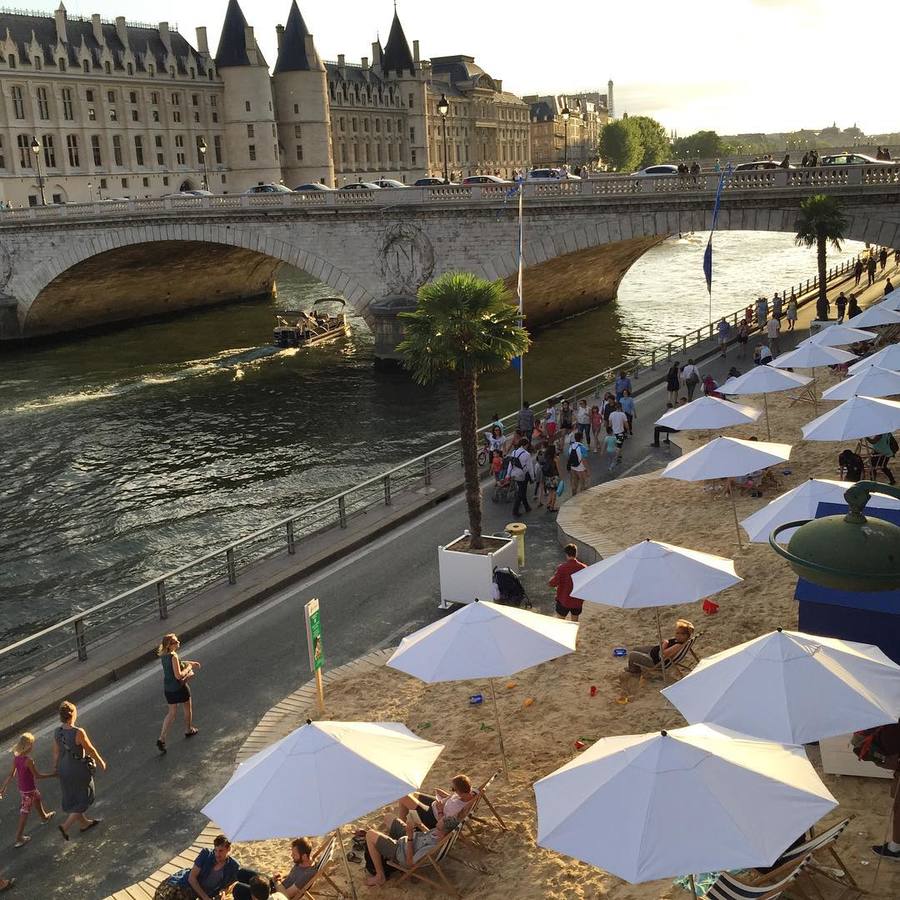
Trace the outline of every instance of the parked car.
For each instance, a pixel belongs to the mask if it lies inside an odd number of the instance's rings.
[[[205,189],[192,189],[184,192],[192,196],[203,197],[211,197],[216,195],[212,192]]]
[[[734,171],[754,171],[773,170],[783,168],[779,162],[772,160],[756,160],[751,162],[741,163],[735,166]],[[786,168],[794,169],[797,166],[790,165]]]
[[[556,181],[567,180],[581,180],[580,176],[569,173],[564,173],[558,168],[548,167],[546,168],[536,168],[527,173],[526,180]]]
[[[394,179],[382,178],[373,182],[374,184],[383,189],[404,189],[408,187],[406,184]]]
[[[877,166],[894,164],[894,160],[878,160],[863,154],[846,152],[839,154],[820,157],[818,165],[823,166],[860,165],[873,165]]]
[[[442,178],[434,177],[425,177],[416,180],[413,185],[414,187],[435,186],[443,186],[447,185],[451,186],[460,184],[458,182],[450,181],[445,183]]]
[[[464,177],[462,185],[509,185],[514,182],[497,177],[493,175],[475,175]]]
[[[338,190],[345,191],[357,191],[378,190],[382,189],[379,185],[373,182],[356,182],[346,184],[340,187]]]
[[[294,191],[297,192],[324,191],[330,191],[334,189],[327,185],[319,183],[305,183],[295,188]]]
[[[631,173],[631,177],[641,177],[669,175],[678,175],[678,169],[676,165],[672,164],[659,164],[646,167],[644,169]]]
[[[280,193],[291,193],[292,190],[281,184],[267,183],[269,184],[264,184],[256,185],[242,192],[246,195]]]

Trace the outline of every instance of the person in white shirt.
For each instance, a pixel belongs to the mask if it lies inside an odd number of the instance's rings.
[[[587,462],[588,448],[583,442],[584,436],[581,431],[577,431],[574,435],[566,457],[566,464],[570,474],[570,488],[573,496],[580,490],[586,489],[589,483],[589,471]]]
[[[624,442],[628,425],[627,414],[617,407],[610,415],[609,420],[610,426],[620,445]]]
[[[776,354],[780,353],[780,336],[781,328],[780,319],[773,317],[766,322],[766,331],[772,351]]]
[[[531,507],[528,502],[527,495],[528,484],[533,480],[533,466],[531,454],[528,449],[529,441],[524,436],[512,453],[512,463],[510,469],[510,474],[516,489],[516,493],[512,511],[514,516],[519,516],[522,505],[526,513],[531,511]]]
[[[699,369],[695,364],[693,359],[689,359],[686,365],[682,368],[681,373],[682,381],[687,391],[689,402],[693,400],[694,393],[701,380]]]
[[[772,354],[770,349],[766,343],[762,343],[754,350],[754,365],[766,365],[770,363],[772,359]]]

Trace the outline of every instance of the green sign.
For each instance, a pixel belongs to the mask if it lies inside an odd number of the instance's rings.
[[[324,654],[323,650],[319,604],[318,599],[314,599],[305,604],[306,627],[308,644],[310,668],[314,673],[324,667]]]

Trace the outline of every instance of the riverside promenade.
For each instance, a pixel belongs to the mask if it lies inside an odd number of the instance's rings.
[[[112,894],[145,877],[192,843],[207,823],[198,809],[228,780],[241,744],[266,711],[308,678],[301,605],[313,595],[321,599],[325,653],[328,666],[335,667],[374,649],[392,646],[405,634],[439,617],[435,547],[459,533],[466,526],[462,497],[456,496],[379,536],[185,646],[184,654],[204,664],[193,686],[199,737],[184,743],[174,728],[167,757],[158,756],[154,744],[164,709],[158,663],[150,663],[80,704],[80,720],[110,765],[108,772],[97,775],[98,802],[92,810],[105,821],[101,827],[64,845],[57,831],[32,827],[33,841],[25,848],[4,855],[0,864],[5,874],[19,877],[23,896],[52,896],[61,885],[69,885],[68,896],[94,898]],[[523,578],[537,610],[549,611],[553,604],[545,582],[560,559],[555,518],[538,508],[526,517],[528,556]],[[641,378],[636,435],[626,446],[625,461],[616,477],[650,471],[666,463],[665,451],[650,449],[653,423],[665,407],[665,390]],[[41,770],[49,768],[53,717],[28,723],[38,737],[35,759]],[[511,519],[509,506],[485,505],[485,529],[499,532]],[[714,359],[700,365],[720,382],[730,364],[746,370],[750,361],[737,362],[734,349],[724,363]],[[11,802],[0,806],[0,827],[12,836],[17,809]],[[881,295],[882,279],[861,295],[864,305]],[[52,782],[44,783],[49,808],[59,800]],[[606,480],[606,471],[594,466],[594,481]],[[171,623],[156,623],[153,642]],[[801,322],[811,317],[808,307]]]

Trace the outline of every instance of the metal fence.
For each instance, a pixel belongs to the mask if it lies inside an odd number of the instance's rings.
[[[200,592],[218,584],[236,584],[242,573],[252,566],[277,556],[295,554],[298,543],[331,528],[346,528],[353,518],[392,504],[400,493],[429,486],[436,480],[449,475],[462,480],[461,442],[458,438],[370,478],[331,497],[311,505],[242,538],[219,547],[202,556],[13,643],[0,649],[0,684],[5,689],[40,670],[74,659],[87,660],[89,650],[114,639],[124,628],[149,619],[165,620],[173,608],[191,601]],[[544,413],[554,399],[564,397],[577,401],[581,397],[600,396],[614,381],[616,373],[624,369],[636,381],[693,348],[716,338],[716,323],[711,322],[672,341],[632,357],[589,378],[554,393],[531,406],[537,416]],[[818,285],[816,277],[783,291],[784,298],[795,292],[801,305],[813,300]],[[840,278],[853,268],[855,258],[830,268],[827,279]],[[734,328],[745,313],[743,308],[725,317]],[[514,425],[518,413],[503,416],[503,425]]]

